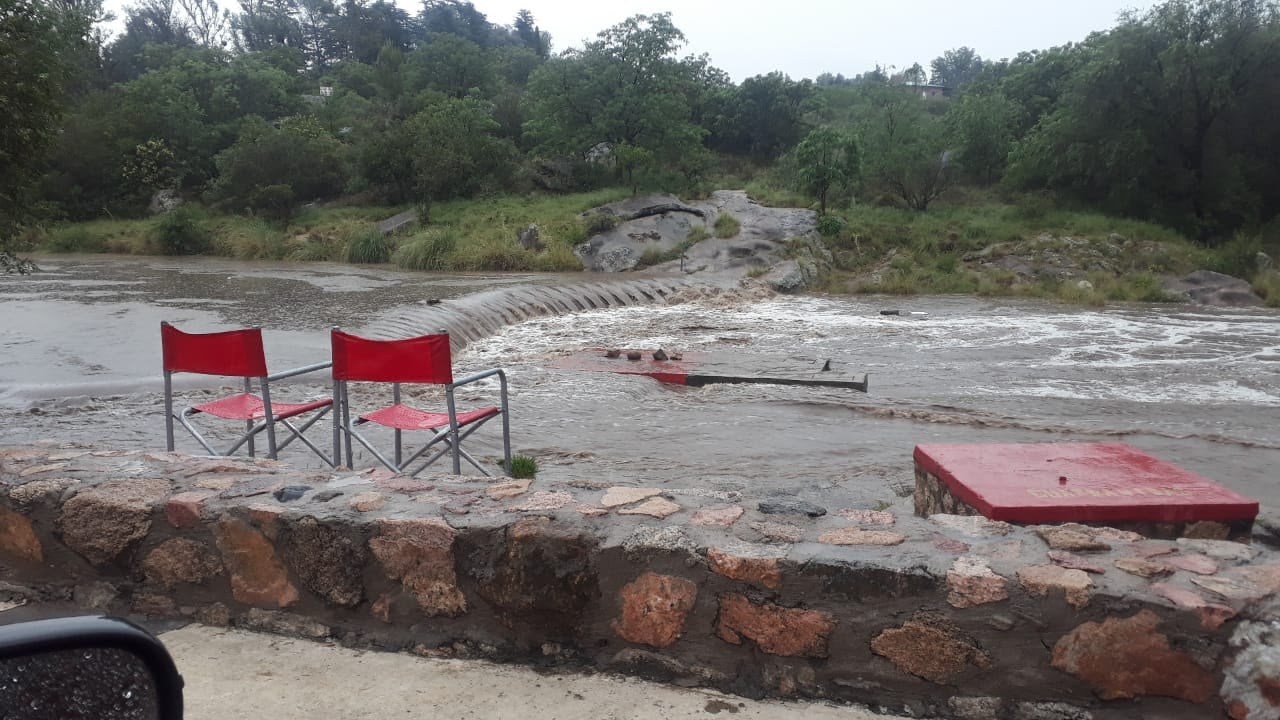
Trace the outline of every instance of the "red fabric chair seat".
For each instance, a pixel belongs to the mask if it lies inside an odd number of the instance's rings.
[[[265,418],[264,402],[256,395],[243,393],[192,407],[195,410],[225,419],[238,420],[260,420]],[[330,406],[333,402],[331,398],[303,403],[285,403],[273,402],[273,411],[276,419],[287,419],[308,412]]]
[[[359,416],[361,420],[401,430],[432,430],[450,425],[449,413],[427,412],[401,404],[397,404]],[[467,412],[457,413],[458,426],[463,427],[498,414],[500,410],[496,407],[488,407]]]

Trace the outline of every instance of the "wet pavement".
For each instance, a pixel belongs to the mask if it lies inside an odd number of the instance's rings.
[[[911,451],[916,443],[1122,440],[1263,501],[1264,511],[1278,498],[1273,469],[1280,461],[1280,317],[1275,311],[1162,306],[1084,310],[1036,302],[963,298],[742,298],[721,294],[679,304],[602,309],[518,322],[474,342],[455,359],[459,372],[501,365],[512,379],[512,425],[516,450],[537,456],[548,479],[625,478],[647,483],[788,496],[825,505],[907,508],[912,481]],[[328,327],[363,328],[418,317],[425,301],[484,292],[497,313],[505,292],[516,307],[541,292],[573,293],[571,281],[561,276],[431,276],[346,266],[239,263],[217,260],[42,258],[46,275],[0,279],[0,298],[7,315],[0,336],[0,412],[6,425],[5,444],[24,444],[43,438],[126,449],[163,447],[157,323],[164,318],[196,331],[255,323],[265,326],[273,370],[326,359]],[[745,365],[755,355],[830,358],[871,374],[871,392],[764,386],[674,387],[646,378],[555,369],[555,360],[568,351],[597,346],[664,347],[669,350],[739,353]],[[279,391],[289,400],[327,393],[324,380]],[[485,456],[497,455],[492,432],[474,446]],[[488,402],[491,387],[466,392],[466,403]],[[882,316],[886,307],[925,315]],[[306,456],[291,450],[287,460],[308,463]]]

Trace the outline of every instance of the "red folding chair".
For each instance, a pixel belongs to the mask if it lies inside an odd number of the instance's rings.
[[[325,362],[268,376],[261,330],[257,328],[199,334],[183,332],[166,322],[161,322],[164,381],[167,449],[175,450],[174,418],[212,455],[233,455],[243,446],[251,457],[255,454],[255,438],[265,431],[268,445],[268,457],[272,459],[295,439],[299,440],[332,466],[336,464],[336,457],[331,459],[304,435],[305,431],[332,410],[333,398],[295,404],[273,403],[270,394],[270,382],[329,368],[330,363]],[[244,393],[189,407],[175,414],[173,404],[172,375],[179,372],[244,378]],[[217,451],[190,421],[201,413],[224,419],[245,421],[245,431],[225,453]],[[277,444],[275,429],[278,423],[291,432],[283,443]],[[294,418],[314,411],[312,416],[299,426],[290,421]],[[251,379],[259,380],[261,396],[252,394]]]
[[[395,472],[416,475],[448,452],[452,454],[453,474],[461,474],[461,460],[465,459],[485,476],[491,476],[471,454],[462,449],[461,443],[491,419],[501,416],[504,448],[504,472],[510,473],[511,461],[507,378],[503,369],[490,369],[455,381],[452,372],[450,343],[447,332],[400,340],[372,340],[345,333],[335,328],[331,333],[334,388],[334,400],[340,417],[334,428],[334,456],[339,458],[343,437],[348,468],[353,464],[352,439],[361,444],[385,466]],[[500,383],[500,407],[489,407],[463,412],[456,410],[455,388],[496,376]],[[349,388],[351,382],[392,383],[392,405],[352,418]],[[432,384],[445,386],[447,412],[428,412],[401,403],[401,384]],[[367,422],[394,429],[394,460],[390,460],[356,430]],[[429,431],[433,436],[420,448],[404,460],[402,431]],[[434,453],[412,472],[406,470],[434,448]]]

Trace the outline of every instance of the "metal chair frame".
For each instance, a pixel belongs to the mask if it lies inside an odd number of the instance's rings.
[[[271,400],[270,383],[326,369],[331,366],[331,362],[318,363],[273,374],[239,375],[233,372],[223,377],[243,377],[243,395],[262,402],[262,419],[245,418],[245,432],[225,452],[217,450],[190,420],[195,416],[206,413],[200,406],[189,406],[175,413],[173,398],[172,377],[177,371],[209,375],[218,375],[223,373],[171,368],[167,360],[164,369],[164,384],[166,431],[166,449],[171,452],[175,450],[174,419],[212,456],[232,456],[243,447],[251,458],[256,456],[256,437],[266,431],[269,459],[277,459],[279,451],[284,449],[297,439],[332,467],[337,465],[338,455],[330,457],[304,435],[307,430],[333,410],[332,400],[298,404],[307,407],[292,412],[276,413]],[[253,348],[250,364],[265,371],[265,355],[257,356],[257,348]],[[278,423],[289,430],[289,437],[277,445],[275,427]],[[169,323],[162,322],[162,341],[167,327],[186,336],[201,335],[179,331]],[[303,424],[297,426],[290,420],[306,413],[314,413]],[[253,379],[258,381],[261,397],[253,396]],[[261,333],[259,326],[232,332]]]
[[[495,417],[501,416],[504,451],[504,473],[510,473],[512,455],[510,438],[509,393],[507,376],[504,370],[498,368],[482,371],[454,381],[449,373],[450,382],[392,382],[392,408],[402,407],[414,412],[427,414],[401,403],[401,386],[405,384],[441,384],[445,390],[448,424],[423,428],[431,432],[433,437],[406,459],[404,453],[402,428],[386,425],[394,430],[394,454],[392,460],[376,448],[357,428],[367,423],[382,424],[363,416],[352,417],[349,382],[389,382],[376,380],[363,380],[358,377],[341,377],[335,365],[333,392],[336,420],[334,424],[333,449],[335,458],[342,457],[344,449],[347,467],[353,467],[353,439],[367,450],[381,463],[394,472],[414,477],[447,453],[452,454],[452,470],[455,475],[461,474],[461,463],[464,459],[486,477],[493,477],[475,457],[461,447],[463,441]],[[497,412],[460,424],[455,389],[497,376],[500,386],[500,402]],[[439,444],[444,444],[413,470],[408,469]],[[436,334],[445,336],[447,349],[447,330]],[[432,336],[422,336],[411,340],[422,340]],[[336,334],[342,332],[334,327],[336,345]],[[423,358],[424,364],[432,361],[427,358]]]

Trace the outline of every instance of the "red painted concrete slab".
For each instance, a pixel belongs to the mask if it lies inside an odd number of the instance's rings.
[[[666,383],[700,387],[711,384],[772,384],[844,388],[867,392],[868,382],[866,376],[856,381],[843,364],[819,359],[796,357],[774,357],[722,352],[684,352],[679,360],[653,360],[653,350],[622,350],[619,358],[607,358],[603,347],[573,352],[554,361],[552,367],[570,370],[647,376]],[[627,360],[627,352],[640,352],[640,360]]]
[[[914,456],[918,466],[939,478],[957,497],[991,519],[1026,524],[1062,522],[1177,522],[1251,520],[1258,515],[1259,503],[1193,473],[1149,455],[1123,443],[1050,443],[1042,444],[940,444],[916,446]]]

